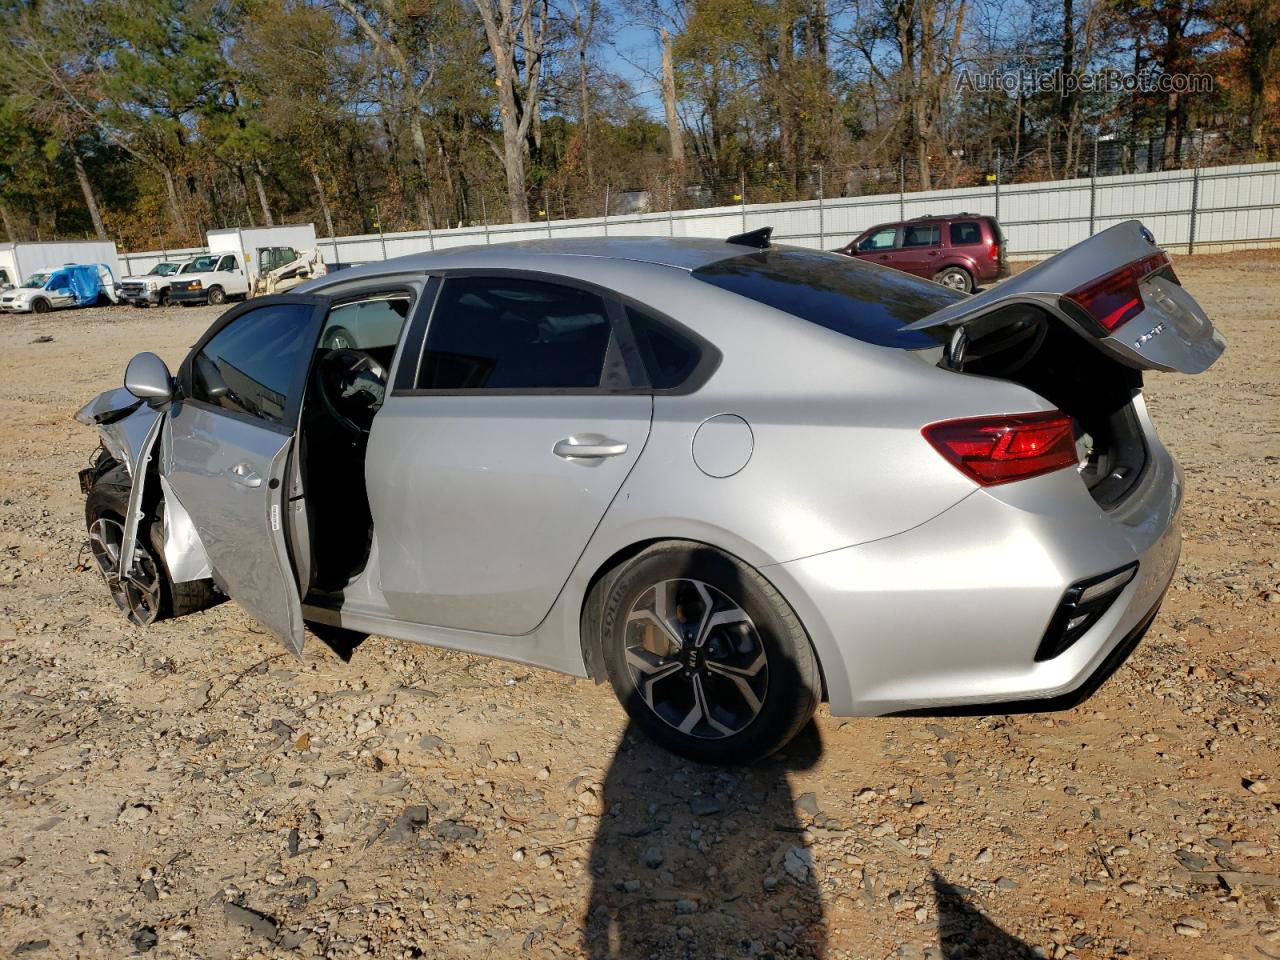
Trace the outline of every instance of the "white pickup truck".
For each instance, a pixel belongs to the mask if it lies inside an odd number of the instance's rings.
[[[229,299],[248,297],[250,290],[248,275],[237,253],[216,253],[199,256],[183,265],[170,279],[168,294],[170,301],[187,306],[204,303],[212,305],[221,305]]]
[[[120,298],[134,306],[139,307],[152,305],[167,306],[169,302],[169,287],[173,276],[178,273],[183,265],[183,261],[157,263],[146,274],[126,276],[119,282],[118,289]]]

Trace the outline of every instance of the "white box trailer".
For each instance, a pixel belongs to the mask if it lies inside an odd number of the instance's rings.
[[[119,282],[121,278],[118,255],[115,242],[106,241],[24,242],[0,242],[0,269],[7,277],[7,284],[17,285],[32,274],[46,270],[71,264],[105,264],[112,272],[115,282]],[[6,285],[4,279],[0,277],[0,286]]]
[[[303,253],[318,250],[314,224],[250,228],[233,228],[207,231],[207,241],[209,253],[237,253],[245,265],[251,287],[261,271],[261,257],[263,251],[290,248],[299,253]],[[271,269],[270,261],[267,268]]]

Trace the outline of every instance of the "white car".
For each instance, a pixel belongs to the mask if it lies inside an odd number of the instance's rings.
[[[205,254],[183,265],[171,279],[169,287],[169,301],[188,305],[203,303],[219,305],[230,299],[243,299],[249,295],[249,278],[238,254],[234,253]]]

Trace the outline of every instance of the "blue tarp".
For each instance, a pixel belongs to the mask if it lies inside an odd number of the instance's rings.
[[[103,291],[101,272],[105,272],[110,277],[109,269],[101,265],[69,265],[52,271],[45,287],[48,291],[69,287],[74,294],[77,307],[94,305]]]

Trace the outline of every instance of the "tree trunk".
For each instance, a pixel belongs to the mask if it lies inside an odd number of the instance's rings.
[[[109,239],[82,159],[78,151],[72,146],[73,163],[76,175],[89,213],[92,221],[97,239],[104,242]]]
[[[185,219],[178,198],[171,170],[166,166],[162,165],[160,169],[165,183],[166,193],[175,227],[185,235],[186,227]]]
[[[578,54],[579,112],[579,124],[581,129],[586,162],[586,174],[588,186],[593,188],[595,183],[591,129],[590,96],[588,77],[588,63],[586,45],[590,37],[584,37],[579,41]]]
[[[500,106],[503,123],[503,149],[505,174],[510,218],[512,223],[524,223],[530,220],[526,186],[525,158],[524,153],[525,145],[518,131],[518,125],[510,119],[516,112],[514,96],[508,95],[500,96]],[[500,95],[505,87],[509,91],[509,84],[503,84]]]
[[[327,201],[321,178],[315,167],[312,167],[311,172],[318,200],[320,204],[327,231],[328,237],[333,238],[335,234],[334,226],[329,205]]]
[[[274,220],[267,199],[262,173],[262,164],[255,158],[253,166],[253,178],[256,191],[263,217],[266,226],[274,226]]]
[[[677,99],[671,38],[667,30],[664,26],[660,31],[662,59],[662,72],[663,82],[662,87],[665,117],[670,143],[671,160],[674,167],[681,170],[685,163],[685,153],[682,134],[677,111]]]
[[[0,204],[0,222],[5,230],[6,238],[9,242],[17,242],[19,239],[13,223],[10,216],[7,206]]]
[[[249,196],[248,187],[243,167],[240,165],[236,166],[237,183],[239,188],[238,199],[251,228],[256,227],[256,223],[253,216],[251,204]]]
[[[529,138],[533,135],[540,95],[541,63],[545,40],[545,25],[548,14],[546,0],[523,0],[517,13],[515,0],[476,0],[476,6],[482,19],[495,73],[502,129],[503,155],[511,222],[527,222],[529,218],[526,172],[526,153]],[[521,63],[524,69],[523,80],[520,69]],[[535,12],[537,16],[536,31],[534,26]]]

